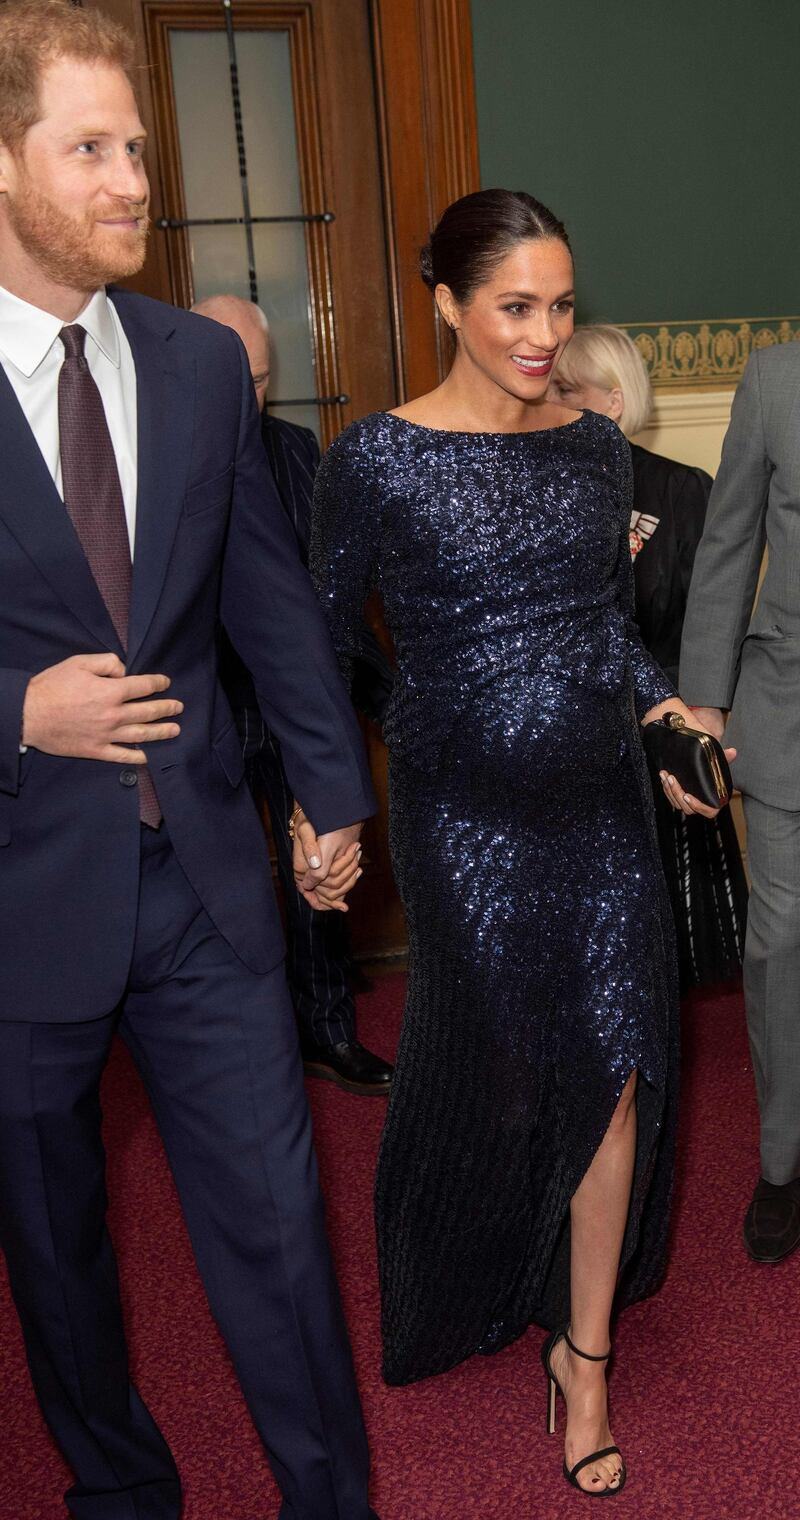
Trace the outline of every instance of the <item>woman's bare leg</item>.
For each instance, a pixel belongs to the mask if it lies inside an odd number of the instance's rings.
[[[582,1351],[602,1356],[610,1347],[610,1317],[631,1193],[636,1147],[636,1117],[635,1096],[637,1075],[634,1071],[626,1085],[602,1143],[571,1202],[571,1313],[570,1338]],[[552,1353],[551,1362],[566,1397],[568,1413],[564,1460],[569,1468],[591,1452],[613,1444],[608,1421],[604,1362],[592,1363],[574,1355],[562,1340]],[[577,1478],[582,1487],[594,1491],[617,1486],[621,1463],[619,1457],[609,1457],[582,1470]]]

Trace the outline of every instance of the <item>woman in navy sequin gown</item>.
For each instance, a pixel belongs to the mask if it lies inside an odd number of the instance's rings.
[[[398,675],[384,732],[390,751],[391,849],[411,946],[408,998],[376,1186],[386,1379],[398,1384],[444,1371],[475,1352],[497,1350],[535,1323],[570,1326],[573,1344],[600,1357],[607,1349],[614,1284],[621,1305],[654,1291],[664,1270],[673,1153],[677,1055],[674,952],[637,722],[680,704],[638,637],[632,616],[630,448],[614,423],[589,411],[570,417],[545,399],[549,373],[572,330],[572,263],[563,227],[531,198],[498,191],[467,197],[449,209],[430,242],[424,274],[457,338],[453,370],[439,390],[393,413],[375,413],[347,429],[326,454],[316,485],[312,569],[345,670],[357,650],[364,599],[379,586],[397,654]],[[603,1362],[580,1361],[561,1340],[551,1355],[568,1403],[567,1464],[610,1445]],[[577,1485],[595,1494],[620,1487],[625,1474],[617,1450],[580,1470]]]

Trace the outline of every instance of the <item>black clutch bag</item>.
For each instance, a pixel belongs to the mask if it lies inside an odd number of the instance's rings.
[[[713,808],[718,808],[729,801],[733,789],[730,769],[721,744],[711,734],[687,727],[683,716],[676,712],[666,712],[663,717],[648,724],[642,730],[643,745],[651,769],[657,778],[659,771],[666,771],[675,776],[681,790]]]

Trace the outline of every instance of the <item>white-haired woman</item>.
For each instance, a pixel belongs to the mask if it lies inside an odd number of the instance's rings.
[[[703,531],[706,507],[712,482],[705,471],[663,457],[632,443],[634,490],[630,535],[634,572],[637,620],[645,646],[676,685],[682,627],[695,553]],[[730,809],[725,809],[711,822],[672,811],[658,786],[654,790],[660,846],[676,924],[682,989],[725,979],[739,972],[743,953],[747,889]],[[577,327],[559,362],[551,384],[551,398],[573,409],[587,409],[612,417],[629,438],[638,434],[648,421],[652,410],[652,390],[644,363],[632,339],[620,328],[598,324]]]

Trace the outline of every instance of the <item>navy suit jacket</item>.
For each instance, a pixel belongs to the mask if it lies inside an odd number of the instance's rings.
[[[322,617],[267,462],[244,348],[229,328],[123,290],[109,291],[131,345],[137,371],[139,489],[126,668],[130,674],[164,672],[185,706],[179,738],[152,745],[148,752],[154,783],[177,858],[214,924],[243,961],[261,973],[278,964],[284,951],[261,825],[243,778],[243,759],[230,708],[218,679],[216,637],[218,616],[251,673],[266,722],[279,738],[292,787],[320,833],[351,823],[375,811],[362,743]],[[113,651],[126,658],[59,495],[11,387],[0,371],[0,1019],[76,1021],[108,1013],[124,993],[135,929],[139,850],[138,794],[121,764],[19,752],[22,704],[29,676],[74,654]]]
[[[312,530],[314,481],[320,461],[320,452],[316,437],[311,430],[264,412],[261,421],[262,440],[281,502],[292,525],[302,564],[307,567]],[[388,706],[394,679],[392,668],[371,628],[364,622],[360,636],[360,653],[354,658],[351,697],[356,709],[380,723]],[[258,718],[258,706],[251,677],[224,634],[219,642],[222,680],[234,711],[246,759],[250,759],[264,748],[267,737]]]
[[[260,420],[261,437],[280,500],[294,531],[296,547],[303,565],[307,567],[310,542],[314,477],[320,461],[320,451],[315,435],[310,430],[271,416],[264,412]],[[219,646],[221,679],[235,716],[246,760],[261,751],[266,741],[264,726],[259,720],[259,707],[251,676],[222,629]]]

